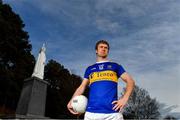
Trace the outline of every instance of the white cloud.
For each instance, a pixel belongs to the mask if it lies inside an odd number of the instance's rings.
[[[180,94],[179,96],[180,88],[180,74],[179,76],[180,71],[179,69],[180,65],[179,63],[179,65],[173,66],[170,68],[165,69],[164,71],[152,72],[137,75],[138,81],[140,86],[148,90],[149,91],[151,91],[150,94],[152,97],[156,97],[158,101],[162,102],[160,103],[165,103],[169,105],[178,105],[178,108],[175,110],[173,111],[180,111]]]
[[[170,23],[155,25],[145,29],[143,29],[129,36],[115,38],[112,43],[114,44],[113,46],[120,46],[115,49],[110,53],[113,53],[112,57],[116,60],[122,63],[126,66],[128,71],[132,74],[136,81],[137,85],[148,90],[151,96],[157,98],[158,101],[166,103],[168,105],[179,105],[174,111],[180,111],[180,94],[179,96],[180,88],[180,56],[178,55],[180,51],[180,40],[179,42],[180,35],[178,31],[180,31],[180,22],[174,22]],[[131,41],[135,44],[130,44]]]
[[[120,30],[120,26],[118,22],[113,22],[107,19],[105,19],[97,18],[96,23],[98,29],[102,31],[110,33],[115,33],[116,35],[118,31],[119,33],[121,29]]]

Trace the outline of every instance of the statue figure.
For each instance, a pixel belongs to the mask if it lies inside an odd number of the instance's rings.
[[[45,44],[43,44],[43,45],[39,52],[37,60],[35,66],[32,76],[33,77],[34,76],[39,78],[42,79],[44,78],[44,69],[46,58],[45,53],[46,47],[45,49]]]

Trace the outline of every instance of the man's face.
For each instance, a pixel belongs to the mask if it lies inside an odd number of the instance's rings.
[[[106,56],[107,58],[108,52],[108,46],[106,44],[100,43],[97,48],[96,52],[97,56],[105,58]]]

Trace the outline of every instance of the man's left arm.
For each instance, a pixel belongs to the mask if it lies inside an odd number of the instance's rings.
[[[113,103],[111,104],[115,104],[115,107],[114,105],[113,110],[118,111],[116,110],[120,110],[121,111],[127,103],[130,96],[134,88],[135,84],[135,82],[131,76],[126,72],[121,75],[121,79],[126,83],[126,89],[124,94],[119,100],[111,102]]]

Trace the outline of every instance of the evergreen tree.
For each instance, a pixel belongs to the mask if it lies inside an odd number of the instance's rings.
[[[76,89],[81,83],[82,79],[78,76],[74,74],[70,74],[70,72],[66,69],[62,65],[57,62],[51,59],[45,67],[45,79],[50,83],[47,90],[47,94],[46,111],[46,116],[53,118],[59,118],[63,119],[72,118],[76,118],[76,116],[74,116],[68,111],[67,106],[68,103]]]
[[[31,75],[34,65],[34,61],[35,63],[34,57],[31,53],[31,47],[32,47],[28,40],[29,37],[27,32],[23,29],[25,25],[24,25],[22,20],[21,20],[20,16],[13,12],[10,6],[6,4],[3,4],[1,0],[0,5],[0,101],[1,111],[2,113],[6,113],[5,108],[8,108],[14,111],[16,108],[18,100],[20,96],[21,91],[23,82],[23,80]]]

